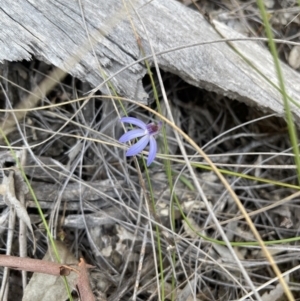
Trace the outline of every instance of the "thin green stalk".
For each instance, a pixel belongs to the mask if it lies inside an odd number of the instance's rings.
[[[159,228],[158,225],[155,226],[156,228],[157,244],[159,261],[161,280],[161,292],[162,300],[164,300],[164,292],[165,294],[164,284],[163,261],[161,245]],[[150,197],[152,202],[152,206],[155,214],[155,204],[153,191],[149,174],[144,158],[142,154],[142,158],[145,169],[150,193]],[[110,81],[107,82],[110,90],[116,98],[117,97],[118,97],[116,90]],[[118,102],[123,112],[126,116],[128,116],[127,112],[121,100],[119,99],[118,98]],[[100,71],[103,78],[105,81],[107,78],[107,76],[104,71],[100,67]],[[150,78],[151,76],[151,71],[150,73]]]
[[[265,31],[269,42],[269,47],[273,57],[274,63],[278,78],[280,89],[283,99],[285,111],[286,118],[289,131],[289,134],[293,150],[295,157],[295,162],[297,167],[298,181],[300,185],[300,160],[299,153],[298,142],[295,125],[291,111],[288,97],[285,86],[284,79],[280,64],[276,46],[273,40],[273,36],[271,28],[266,11],[263,0],[257,0],[257,4],[259,8],[263,21],[265,27]]]
[[[176,202],[178,208],[180,212],[180,213],[187,224],[192,231],[201,238],[206,241],[220,245],[226,246],[226,242],[222,240],[215,239],[204,235],[196,230],[190,222],[184,213],[179,202]],[[298,237],[295,237],[284,239],[277,240],[263,241],[265,245],[269,245],[286,244],[293,242],[300,241],[300,236],[296,236]],[[251,242],[230,242],[231,246],[245,247],[260,246],[259,242],[255,241]]]
[[[17,166],[21,173],[23,178],[26,183],[30,193],[31,194],[34,201],[37,209],[42,220],[44,226],[46,230],[47,235],[49,239],[53,250],[57,261],[61,263],[61,260],[58,251],[56,247],[55,242],[45,217],[31,185],[26,175],[22,165],[20,164],[19,160],[11,146],[6,136],[1,127],[0,128],[0,132],[5,142],[9,148],[12,155],[17,165]],[[70,301],[73,301],[70,288],[67,281],[66,276],[63,276],[63,279]]]
[[[162,301],[164,301],[165,297],[165,284],[164,275],[163,258],[161,245],[161,241],[160,230],[158,225],[156,222],[155,227],[155,228],[157,239],[157,246],[159,262],[160,275],[161,287],[161,297]],[[145,168],[146,177],[148,182],[150,196],[152,204],[152,210],[154,214],[155,218],[156,216],[156,211],[154,195],[153,189],[149,173],[144,157],[142,156],[143,163]]]
[[[150,66],[147,60],[145,60],[146,67],[149,75],[152,87],[153,93],[156,103],[158,111],[160,114],[162,113],[159,98],[155,84],[155,82],[151,72]],[[169,185],[170,189],[170,191],[173,191],[173,183],[171,166],[169,158],[168,160],[164,160],[165,168]],[[165,126],[163,124],[162,128],[164,147],[164,154],[168,154],[169,152]],[[171,214],[171,227],[173,231],[175,228],[175,213],[174,202],[171,202],[170,208]],[[171,300],[174,301],[176,296],[175,293],[175,289],[176,279],[174,274],[172,274],[171,287]],[[171,255],[172,257],[173,266],[175,266],[176,258],[176,254],[173,250]],[[143,56],[146,56],[142,47],[140,47]],[[174,198],[178,200],[176,194],[174,194]]]
[[[258,177],[240,173],[228,170],[218,168],[218,169],[220,172],[220,173],[232,176],[240,177],[241,178],[255,181],[263,183],[270,184],[282,187],[291,188],[291,189],[300,190],[300,186],[282,182]],[[206,170],[212,170],[211,166],[210,166],[195,162],[191,162],[191,164],[192,166]]]

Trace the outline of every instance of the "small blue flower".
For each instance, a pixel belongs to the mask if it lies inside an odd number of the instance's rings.
[[[136,118],[130,117],[123,117],[120,121],[124,123],[129,123],[137,126],[140,128],[131,130],[124,134],[120,137],[119,142],[124,143],[136,138],[143,137],[139,141],[130,147],[126,153],[126,156],[132,156],[136,155],[144,150],[149,143],[149,155],[147,161],[147,167],[151,164],[155,158],[157,151],[157,144],[154,136],[160,131],[162,124],[160,121],[158,124],[152,123],[146,124],[142,121]]]

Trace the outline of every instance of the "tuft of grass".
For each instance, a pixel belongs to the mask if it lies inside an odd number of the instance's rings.
[[[19,169],[24,180],[34,201],[40,217],[49,239],[57,261],[58,262],[60,263],[61,261],[55,242],[54,238],[51,232],[49,227],[45,216],[38,201],[34,191],[26,175],[23,167],[20,163],[18,158],[15,153],[7,137],[3,131],[1,127],[0,128],[0,132],[1,136],[5,142],[11,153],[11,154],[15,161],[18,168]],[[68,283],[66,276],[63,276],[63,279],[68,296],[70,301],[73,301],[73,298],[71,294],[71,290]]]

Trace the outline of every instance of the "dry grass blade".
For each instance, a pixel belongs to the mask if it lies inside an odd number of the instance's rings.
[[[8,176],[4,175],[3,179],[2,186],[5,190],[4,199],[7,205],[14,208],[19,219],[23,221],[26,225],[30,231],[32,235],[33,244],[34,248],[33,249],[33,254],[35,251],[35,239],[34,232],[32,227],[30,218],[26,209],[22,203],[16,198],[16,189],[20,193],[25,194],[28,192],[27,187],[23,181],[22,176],[17,174],[17,170],[10,170]]]
[[[161,300],[164,294],[166,300],[261,300],[283,292],[279,279],[281,275],[270,267],[276,262],[295,297],[299,298],[300,286],[297,281],[300,267],[294,265],[300,246],[287,241],[297,240],[300,209],[292,153],[289,146],[284,120],[276,115],[282,114],[282,106],[277,101],[277,94],[230,49],[229,40],[237,41],[234,45],[250,50],[248,57],[256,60],[254,51],[265,54],[256,61],[269,57],[263,45],[266,39],[255,37],[262,32],[260,20],[253,0],[213,1],[201,0],[197,2],[205,12],[209,6],[214,9],[206,14],[227,25],[224,30],[231,35],[240,23],[250,30],[232,39],[219,39],[209,19],[173,0],[139,1],[81,1],[72,7],[66,2],[42,0],[39,5],[44,18],[37,28],[37,33],[48,21],[62,33],[56,18],[64,21],[64,34],[74,47],[64,48],[65,40],[53,35],[53,31],[45,29],[42,34],[46,41],[51,37],[48,49],[55,54],[49,59],[48,51],[44,57],[57,66],[57,53],[64,53],[59,58],[65,71],[55,76],[55,66],[34,59],[30,62],[5,63],[0,82],[0,119],[12,149],[26,149],[26,162],[20,164],[33,189],[54,237],[58,236],[65,242],[68,255],[75,254],[65,264],[75,263],[73,270],[67,278],[83,300]],[[25,201],[24,209],[18,209],[20,216],[27,210],[37,239],[37,259],[47,252],[48,240],[31,194],[19,188],[19,172],[14,169],[3,170],[3,177],[7,183],[0,185],[0,212],[1,234],[0,247],[9,254],[16,253],[15,243],[28,247],[16,238],[22,234],[20,223],[13,224],[15,207],[11,205],[10,225],[5,220],[8,209],[3,200],[12,176],[16,201]],[[119,120],[122,105],[128,115],[148,123],[164,120],[167,131],[165,146],[169,154],[165,153],[161,135],[157,136],[158,154],[147,172],[140,164],[141,155],[125,157],[126,146],[117,142],[123,132]],[[35,272],[24,295],[21,285],[21,272],[3,270],[0,300],[29,300],[61,301],[68,297],[59,277]],[[285,29],[274,27],[282,58],[292,58],[291,47],[297,45],[297,38],[280,36],[298,32],[299,22],[292,17]],[[6,145],[1,145],[0,164],[11,167],[15,162]],[[272,257],[266,257],[251,230],[254,224]],[[276,15],[275,9],[270,11],[271,22],[287,16],[288,10]],[[266,104],[269,97],[275,100],[267,113],[256,109]],[[145,56],[149,61],[154,83],[145,72]],[[76,263],[81,256],[97,268],[87,271],[85,262]],[[273,78],[273,70],[266,64],[262,67]],[[165,168],[167,159],[171,167],[169,180]],[[148,203],[151,186],[153,190],[153,204]],[[58,13],[53,18],[43,5]],[[219,166],[227,181],[217,176]],[[232,101],[224,93],[246,102]],[[291,81],[292,92],[300,90]],[[144,184],[148,172],[151,184]],[[111,96],[120,90],[123,97]],[[8,5],[11,11],[16,10],[16,5]],[[162,116],[157,115],[158,107],[162,108]],[[15,15],[15,21],[27,15]],[[290,1],[276,1],[279,6]],[[25,22],[36,20],[35,14]],[[156,104],[153,96],[157,91],[158,99]],[[142,106],[147,96],[148,106]],[[34,53],[42,49],[30,48]],[[297,66],[294,57],[291,66]],[[113,85],[116,91],[108,91]],[[257,104],[250,108],[249,102]],[[142,155],[149,155],[146,149]]]
[[[2,129],[4,134],[7,135],[15,129],[15,124],[17,120],[19,120],[26,115],[26,111],[37,106],[39,101],[61,80],[62,80],[67,73],[57,68],[55,68],[51,75],[47,78],[31,92],[29,96],[15,108],[21,111],[10,113],[5,120],[1,122],[0,126]],[[3,139],[2,135],[0,141]]]

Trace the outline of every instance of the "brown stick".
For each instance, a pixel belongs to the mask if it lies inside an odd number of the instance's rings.
[[[78,280],[76,285],[81,300],[88,301],[95,301],[95,297],[90,286],[88,273],[87,270],[89,268],[93,268],[93,266],[86,264],[83,258],[80,258],[80,261],[78,265],[80,270]]]
[[[13,256],[4,255],[0,255],[0,266],[8,267],[16,270],[20,270],[33,272],[42,273],[56,276],[67,275],[71,272],[69,271],[72,269],[65,265],[59,263],[46,261],[37,259],[26,258],[22,258]]]

